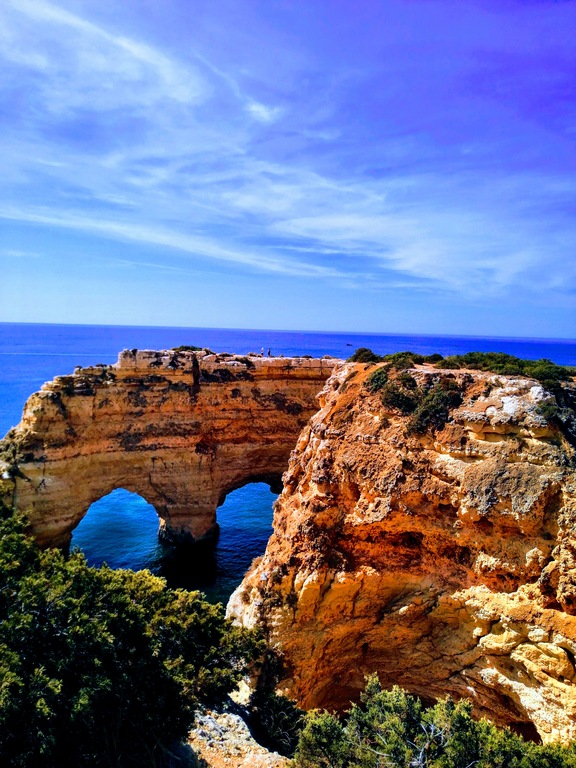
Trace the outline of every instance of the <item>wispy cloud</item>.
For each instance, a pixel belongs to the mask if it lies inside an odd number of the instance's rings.
[[[12,259],[34,259],[39,258],[40,254],[34,252],[22,250],[14,249],[5,249],[0,252],[2,256]]]
[[[363,40],[351,50],[346,18],[330,18],[331,35],[327,37],[310,20],[328,11],[313,0],[309,17],[300,6],[268,11],[295,29],[274,33],[254,13],[240,29],[218,4],[200,3],[195,24],[171,35],[110,21],[94,1],[7,0],[0,9],[0,60],[2,65],[0,131],[3,144],[3,173],[0,182],[0,219],[119,243],[118,257],[105,263],[127,269],[134,261],[122,253],[122,244],[133,243],[156,250],[137,263],[174,275],[200,261],[229,266],[238,272],[317,280],[317,287],[328,293],[334,285],[377,292],[402,290],[491,300],[520,293],[529,299],[542,290],[561,298],[576,289],[574,198],[576,177],[570,165],[575,111],[562,89],[576,62],[568,44],[556,46],[561,15],[523,17],[513,41],[500,14],[523,14],[521,4],[472,3],[448,26],[450,2],[411,4],[389,0],[388,24],[375,24],[376,5],[368,4],[355,18]],[[191,14],[190,5],[176,0],[165,13]],[[148,12],[128,0],[122,8],[139,19]],[[161,264],[164,250],[171,252],[165,268]],[[27,251],[16,244],[3,253]]]
[[[200,103],[209,93],[208,85],[198,72],[175,61],[150,46],[122,35],[115,34],[57,6],[40,0],[8,0],[1,15],[3,26],[2,55],[8,61],[13,61],[46,78],[45,104],[52,111],[72,110],[82,107],[93,110],[148,105],[162,99],[169,99],[186,104]]]
[[[348,276],[333,268],[289,261],[278,256],[268,256],[264,254],[237,249],[227,248],[210,239],[131,223],[89,218],[63,212],[57,215],[46,212],[28,212],[0,208],[0,219],[29,223],[85,232],[117,240],[126,240],[148,245],[161,246],[185,253],[194,257],[234,263],[259,270],[286,275],[306,277],[329,277],[336,278]]]

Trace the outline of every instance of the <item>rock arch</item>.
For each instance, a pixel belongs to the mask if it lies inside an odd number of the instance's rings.
[[[215,355],[209,352],[124,350],[115,365],[76,369],[73,375],[57,377],[28,399],[20,424],[9,432],[0,444],[0,496],[28,515],[34,535],[42,545],[68,546],[72,531],[93,502],[120,486],[142,496],[156,509],[161,521],[161,535],[177,543],[209,539],[216,530],[216,508],[230,491],[260,478],[277,486],[302,427],[317,409],[316,397],[338,361],[333,358],[265,358],[258,356]]]
[[[153,506],[149,504],[145,498],[124,488],[117,488],[94,502],[72,532],[71,547],[80,549],[93,565],[108,564],[111,568],[130,566],[135,570],[150,566],[164,551],[158,541],[159,516]]]

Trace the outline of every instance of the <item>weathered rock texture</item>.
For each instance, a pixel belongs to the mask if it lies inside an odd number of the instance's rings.
[[[364,380],[374,368],[350,364],[341,366],[325,386],[319,412],[301,434],[284,480],[284,490],[275,507],[274,532],[263,558],[256,562],[229,603],[229,612],[247,625],[262,624],[284,655],[288,675],[281,685],[304,707],[342,708],[357,697],[367,673],[377,671],[385,685],[397,684],[429,701],[447,694],[470,698],[479,714],[546,740],[576,738],[576,531],[576,480],[573,449],[537,408],[551,398],[536,381],[475,372],[440,372],[422,365],[410,373],[422,384],[450,375],[463,389],[463,400],[443,429],[421,435],[407,433],[407,418],[383,407],[379,395],[369,393]]]
[[[288,768],[289,761],[275,752],[271,752],[260,745],[253,739],[247,725],[241,717],[233,713],[208,711],[198,717],[194,730],[190,733],[188,742],[203,768]]]
[[[173,540],[194,541],[208,537],[216,531],[216,509],[228,492],[256,479],[278,485],[299,432],[317,408],[316,397],[337,362],[333,359],[243,357],[190,352],[123,351],[115,365],[76,369],[73,375],[58,377],[28,399],[21,423],[0,442],[0,495],[28,514],[34,534],[42,545],[67,546],[73,530],[93,502],[119,487],[138,493],[156,508],[164,534]]]

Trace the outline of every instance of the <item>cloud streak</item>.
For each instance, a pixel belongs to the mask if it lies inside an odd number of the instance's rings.
[[[101,262],[102,275],[136,262],[123,246],[145,246],[147,255],[137,263],[170,276],[209,262],[259,282],[260,276],[310,281],[325,295],[344,286],[350,291],[350,317],[364,291],[428,295],[427,300],[503,302],[508,296],[532,306],[538,293],[548,291],[553,301],[571,303],[576,292],[573,139],[576,110],[565,94],[576,56],[565,33],[576,9],[521,4],[471,3],[455,16],[450,1],[366,3],[352,15],[333,16],[316,0],[306,7],[251,9],[236,0],[219,7],[199,0],[192,19],[189,3],[178,0],[166,8],[164,25],[130,0],[115,17],[92,1],[7,0],[0,11],[0,59],[2,66],[0,129],[4,151],[0,195],[0,218],[30,232],[31,246],[11,241],[3,253],[40,252],[49,263],[51,247],[33,241],[49,231],[118,243],[118,258]],[[503,20],[514,24],[514,37]]]

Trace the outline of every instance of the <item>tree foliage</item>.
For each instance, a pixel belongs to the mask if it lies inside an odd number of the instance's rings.
[[[527,742],[507,729],[500,729],[484,720],[476,721],[471,717],[472,705],[466,701],[455,702],[448,697],[426,710],[419,700],[396,687],[389,691],[383,691],[376,676],[370,676],[359,704],[354,705],[341,720],[328,712],[313,711],[306,716],[294,760],[296,768],[576,768],[576,752],[573,746],[549,745],[544,746]]]
[[[67,558],[57,550],[40,551],[25,533],[25,521],[2,512],[0,522],[0,765],[22,768],[157,766],[161,765],[172,744],[186,736],[198,704],[215,704],[231,691],[260,647],[252,634],[233,626],[224,618],[222,607],[207,604],[198,593],[167,589],[165,582],[146,571],[136,572],[89,568],[80,553]]]

